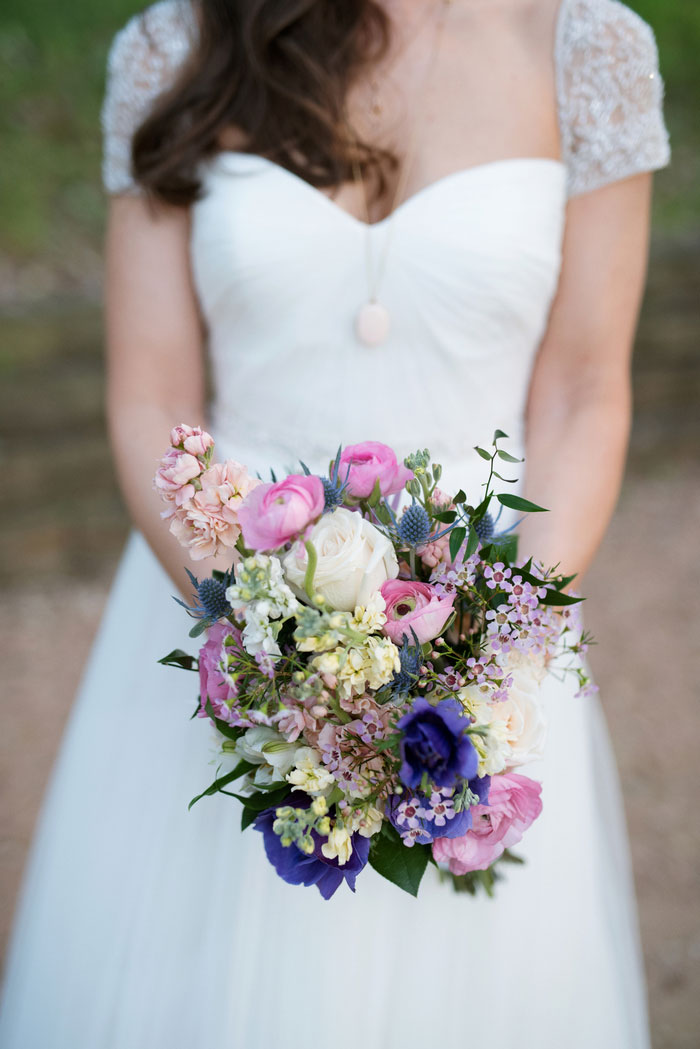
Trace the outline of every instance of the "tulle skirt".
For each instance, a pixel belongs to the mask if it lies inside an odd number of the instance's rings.
[[[211,730],[203,720],[190,720],[198,695],[196,676],[156,664],[174,646],[195,651],[185,614],[170,597],[173,587],[138,533],[128,543],[52,776],[29,860],[9,954],[0,1024],[1,1049],[298,1049],[325,1045],[337,1049],[475,1049],[647,1049],[649,1044],[644,986],[624,818],[614,759],[598,700],[574,698],[575,682],[548,677],[543,688],[550,723],[546,759],[524,771],[542,780],[544,811],[516,851],[528,861],[524,867],[509,867],[494,900],[455,893],[431,867],[415,900],[365,868],[354,896],[345,885],[326,903],[315,889],[285,885],[266,861],[261,834],[239,830],[240,808],[231,797],[205,798],[188,812],[188,801],[213,779]]]

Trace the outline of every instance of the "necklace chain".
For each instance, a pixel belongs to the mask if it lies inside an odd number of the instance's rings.
[[[399,201],[406,188],[414,159],[420,121],[417,114],[414,114],[406,150],[390,205],[390,210],[381,223],[387,221],[387,231],[375,271],[373,255],[372,233],[374,226],[381,224],[370,222],[369,203],[365,180],[359,167],[357,156],[353,156],[352,164],[354,180],[360,187],[366,228],[365,235],[365,255],[368,289],[368,299],[370,303],[376,303],[380,285],[385,271],[394,224],[394,218]],[[421,85],[419,100],[424,104],[418,108],[421,115],[425,106],[426,88],[435,64],[443,34],[447,11],[453,0],[437,0],[441,10],[435,33],[434,41]]]

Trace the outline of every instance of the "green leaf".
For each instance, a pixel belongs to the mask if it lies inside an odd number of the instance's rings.
[[[456,505],[466,502],[466,494],[461,488],[453,498],[452,502]]]
[[[578,603],[585,599],[581,597],[575,597],[557,590],[547,589],[546,596],[540,599],[540,603],[544,605],[558,606],[571,605]]]
[[[205,632],[212,623],[212,620],[208,618],[203,618],[194,625],[189,632],[189,637],[196,638]]]
[[[241,831],[245,830],[250,824],[252,824],[259,814],[256,810],[248,807],[243,807],[241,814]]]
[[[502,450],[498,449],[496,453],[500,459],[512,463],[520,463],[524,461],[523,459],[515,457],[508,453]]]
[[[475,446],[475,451],[484,459],[490,463],[492,459],[492,455],[487,451],[479,446]]]
[[[421,880],[427,866],[430,851],[428,846],[417,844],[410,848],[405,845],[395,830],[390,834],[383,829],[382,833],[372,837],[369,855],[369,863],[379,874],[413,896],[417,896]]]
[[[453,523],[456,518],[456,512],[452,510],[448,510],[437,513],[433,515],[434,519],[443,523]]]
[[[472,521],[478,521],[487,512],[491,499],[491,495],[487,495],[472,513]]]
[[[229,725],[214,714],[213,708],[208,698],[205,705],[205,711],[214,723],[219,732],[227,738],[235,741],[239,739],[243,733],[243,730]]]
[[[195,803],[207,796],[212,796],[217,793],[225,786],[244,775],[255,767],[246,761],[241,761],[232,771],[214,780],[212,784],[205,790],[190,801],[188,809],[191,809]]]
[[[449,539],[449,543],[450,559],[454,562],[466,535],[466,528],[461,526],[454,528],[450,534]]]
[[[505,477],[494,470],[493,472],[493,476],[506,483],[517,483],[518,478],[513,479]]]
[[[501,438],[508,439],[508,435],[503,431],[497,428],[494,434],[493,441],[494,445],[497,441],[497,440]]]
[[[509,508],[526,512],[548,512],[546,509],[530,501],[519,496],[507,494],[498,494],[497,499],[502,505]]]
[[[191,655],[180,649],[175,649],[158,661],[160,665],[176,667],[187,670],[196,670],[198,666],[198,659]]]
[[[293,788],[285,782],[283,786],[279,787],[275,790],[245,796],[236,794],[235,797],[247,808],[249,808],[258,813],[270,808],[276,807],[287,798]]]
[[[473,527],[469,527],[469,536],[465,551],[465,559],[471,556],[476,551],[479,541],[478,535]]]

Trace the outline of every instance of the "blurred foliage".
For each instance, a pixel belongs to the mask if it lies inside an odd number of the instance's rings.
[[[68,4],[47,0],[4,0],[0,14],[0,126],[3,142],[3,162],[0,168],[0,219],[4,252],[19,263],[39,257],[49,262],[99,243],[104,209],[99,177],[100,149],[99,111],[103,92],[106,55],[112,35],[140,5],[132,0],[73,0]],[[667,92],[667,114],[674,150],[674,165],[658,177],[655,206],[656,228],[673,234],[700,225],[700,125],[697,120],[700,79],[700,4],[695,0],[632,0],[631,5],[653,25],[657,35]]]

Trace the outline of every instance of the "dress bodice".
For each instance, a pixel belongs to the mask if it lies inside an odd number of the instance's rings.
[[[494,161],[449,174],[405,200],[389,218],[368,227],[296,175],[265,158],[243,152],[225,151],[202,164],[203,197],[192,205],[191,257],[195,285],[207,326],[214,378],[213,429],[226,451],[257,469],[293,467],[301,455],[311,468],[322,468],[339,444],[369,439],[386,441],[402,454],[426,445],[445,467],[445,488],[480,483],[482,471],[472,446],[489,442],[496,427],[510,434],[514,454],[523,452],[523,414],[533,361],[544,333],[559,274],[567,198],[627,175],[665,165],[669,145],[661,113],[662,90],[653,35],[647,24],[615,0],[562,0],[556,31],[556,77],[562,148],[561,160],[533,157]],[[193,43],[195,31],[190,6],[183,0],[162,0],[126,26],[113,45],[105,108],[105,184],[111,192],[139,192],[130,175],[130,136],[161,89],[169,85]],[[357,341],[354,329],[355,312],[367,298],[366,241],[369,236],[376,256],[393,225],[380,297],[393,318],[388,341],[372,349]]]
[[[559,161],[522,159],[479,166],[443,178],[407,200],[394,214],[390,257],[381,286],[381,300],[393,317],[388,341],[372,349],[358,341],[353,330],[356,310],[366,300],[365,237],[371,237],[377,253],[388,232],[388,220],[366,227],[304,181],[262,158],[229,152],[216,157],[205,172],[206,196],[193,207],[192,260],[196,286],[210,330],[210,347],[216,390],[213,423],[217,435],[241,458],[291,466],[299,454],[311,465],[321,465],[339,444],[371,439],[386,441],[403,454],[426,445],[444,466],[478,464],[472,446],[489,442],[497,426],[519,443],[523,405],[532,359],[543,332],[558,273],[565,198],[565,172]]]

